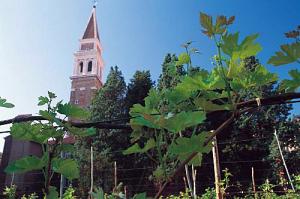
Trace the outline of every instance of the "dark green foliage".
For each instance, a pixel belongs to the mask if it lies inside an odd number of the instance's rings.
[[[175,54],[171,55],[169,52],[165,57],[165,58],[162,65],[162,73],[159,78],[158,82],[158,86],[157,84],[159,90],[166,89],[173,87],[176,85],[180,82],[181,76],[185,74],[184,69],[182,65],[179,65],[174,68],[174,67],[171,66],[176,64],[175,63],[179,60]]]
[[[129,112],[129,110],[133,105],[134,104],[141,103],[139,104],[144,104],[144,99],[147,95],[150,89],[154,86],[154,82],[151,79],[150,71],[136,71],[133,77],[130,81],[127,87],[127,92],[125,101],[126,103],[126,112]]]

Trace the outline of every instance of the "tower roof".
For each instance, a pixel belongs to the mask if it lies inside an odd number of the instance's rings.
[[[86,29],[82,38],[82,39],[86,39],[95,38],[99,39],[98,26],[97,27],[96,12],[96,8],[97,7],[93,6],[92,13],[89,19]]]

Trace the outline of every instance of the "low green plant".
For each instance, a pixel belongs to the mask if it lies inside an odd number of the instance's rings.
[[[16,197],[16,189],[17,189],[16,185],[12,185],[9,187],[5,187],[4,192],[3,190],[3,195],[8,199],[15,199]]]
[[[63,195],[63,199],[76,199],[76,198],[75,194],[74,196],[75,190],[72,186],[69,186],[66,190]]]
[[[76,138],[94,135],[96,131],[94,128],[80,129],[72,126],[68,119],[72,119],[83,120],[89,118],[89,112],[83,109],[61,101],[54,103],[56,96],[53,92],[48,92],[48,96],[40,96],[38,104],[40,106],[45,106],[46,108],[39,111],[39,115],[46,121],[37,120],[32,122],[14,123],[10,129],[12,137],[18,140],[31,141],[40,144],[43,152],[41,157],[33,156],[26,156],[9,164],[5,171],[8,173],[23,173],[35,170],[41,170],[44,175],[44,191],[46,198],[54,198],[59,197],[55,187],[51,186],[51,181],[54,173],[61,174],[69,180],[75,179],[79,177],[79,166],[75,159],[69,158],[64,159],[60,157],[61,153],[72,153],[75,149],[73,145],[64,143],[64,138],[68,136],[72,136]]]
[[[33,193],[31,194],[26,197],[25,193],[21,198],[22,199],[38,199],[38,195],[37,197],[36,193]]]
[[[205,189],[205,193],[201,195],[200,199],[211,199],[216,198],[216,193],[214,188],[211,188],[209,187]]]

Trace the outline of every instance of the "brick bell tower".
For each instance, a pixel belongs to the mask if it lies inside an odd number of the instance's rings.
[[[79,50],[74,53],[74,64],[73,75],[70,77],[71,81],[71,88],[70,103],[84,108],[88,108],[97,90],[99,90],[102,86],[102,75],[104,68],[104,63],[102,57],[102,47],[100,41],[97,23],[96,16],[96,6],[93,6],[93,8],[84,33],[82,39],[79,40],[80,42]]]

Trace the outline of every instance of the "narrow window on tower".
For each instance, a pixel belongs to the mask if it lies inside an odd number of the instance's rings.
[[[88,72],[91,72],[92,70],[92,61],[89,61],[88,64]]]
[[[83,62],[80,62],[80,66],[79,64],[80,69],[80,73],[84,72],[83,71]]]

